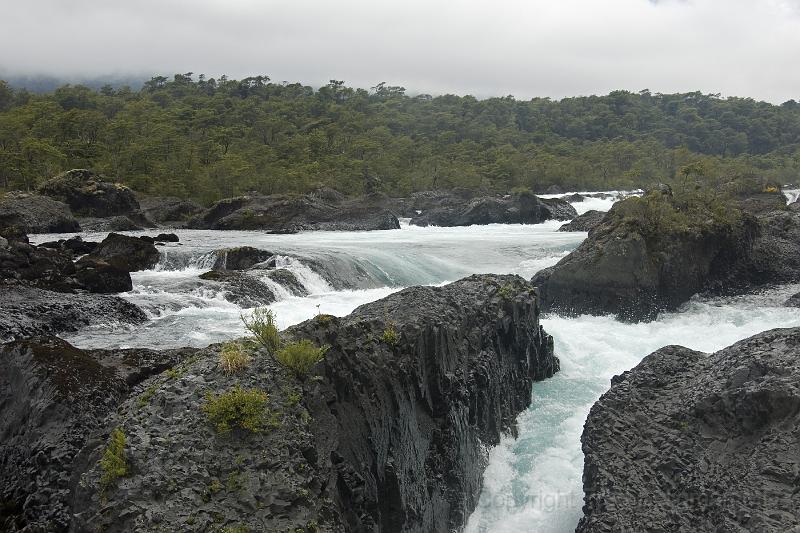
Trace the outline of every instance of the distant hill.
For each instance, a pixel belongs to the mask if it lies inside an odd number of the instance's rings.
[[[126,86],[138,91],[148,78],[144,76],[100,76],[87,78],[77,77],[58,77],[43,75],[30,76],[26,75],[14,75],[0,71],[0,79],[5,80],[9,86],[15,89],[24,89],[30,92],[38,94],[53,92],[56,88],[66,85],[83,85],[98,90],[107,84],[117,89]]]

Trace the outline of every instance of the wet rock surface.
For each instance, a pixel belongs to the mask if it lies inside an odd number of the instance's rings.
[[[61,233],[81,231],[81,226],[71,213],[69,206],[64,203],[45,196],[18,192],[16,193],[9,193],[0,199],[0,228],[12,226],[25,233]]]
[[[561,226],[558,230],[567,232],[572,231],[580,231],[589,232],[601,223],[607,213],[594,210],[590,210],[578,216],[569,222]]]
[[[800,327],[767,331],[710,355],[671,345],[649,355],[632,370],[614,378],[611,389],[593,406],[585,425],[582,440],[585,457],[584,478],[585,503],[584,516],[577,529],[578,533],[632,531],[715,531],[738,532],[793,531],[800,524],[798,487],[800,468]]]
[[[119,269],[130,272],[149,269],[153,268],[159,261],[160,253],[153,243],[152,238],[140,238],[114,233],[110,233],[87,258],[104,261]]]
[[[269,305],[275,301],[276,297],[272,289],[261,280],[242,272],[218,270],[213,270],[199,275],[201,280],[221,285],[225,288],[224,296],[226,300],[245,308],[249,308]]]
[[[800,307],[800,293],[797,293],[792,296],[786,301],[784,305],[788,307]]]
[[[413,287],[359,308],[346,318],[315,319],[286,330],[289,336],[308,338],[330,347],[318,370],[323,379],[308,381],[306,391],[320,465],[329,468],[328,493],[340,511],[345,530],[396,531],[446,531],[461,528],[477,502],[486,460],[484,445],[497,443],[502,431],[514,429],[515,417],[531,403],[531,382],[551,376],[558,368],[558,360],[552,355],[552,339],[538,326],[538,310],[532,286],[517,276],[473,276],[443,287]],[[397,332],[396,342],[386,335],[387,329]]]
[[[82,293],[72,294],[20,285],[0,284],[0,340],[8,340],[25,336],[76,331],[83,327],[98,324],[116,323],[133,325],[144,323],[148,319],[140,308],[124,299],[110,295]]]

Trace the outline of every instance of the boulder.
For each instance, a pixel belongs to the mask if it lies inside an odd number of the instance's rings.
[[[68,239],[60,239],[56,241],[51,241],[43,243],[38,246],[41,248],[48,248],[56,250],[68,251],[74,256],[84,255],[90,253],[95,250],[99,243],[90,241],[85,241],[79,236],[75,236]]]
[[[265,230],[277,233],[291,233],[308,230],[349,231],[399,229],[399,222],[395,216],[378,202],[373,201],[370,197],[341,201],[330,201],[314,194],[301,196],[282,195],[262,196],[256,195],[226,199],[216,203],[203,213],[188,220],[188,227],[198,229],[251,230]]]
[[[149,220],[139,211],[135,211],[126,215],[112,216],[104,218],[90,217],[83,217],[79,219],[80,224],[84,231],[99,232],[134,231],[138,231],[155,227],[154,223]]]
[[[593,210],[589,210],[559,228],[559,231],[571,232],[572,231],[579,231],[588,232],[600,224],[606,216],[605,212]]]
[[[562,220],[568,220],[578,215],[575,209],[568,203],[559,199],[542,199],[530,193],[518,193],[505,197],[479,197],[464,203],[448,203],[432,209],[422,212],[411,219],[411,225],[426,226],[432,225],[445,227],[479,225],[498,223],[511,224],[537,224],[551,219]]]
[[[769,330],[710,355],[678,346],[668,346],[651,354],[632,370],[613,378],[611,387],[590,410],[581,439],[585,456],[584,475],[584,514],[576,531],[582,533],[629,531],[792,531],[798,526],[798,475],[800,464],[800,328]]]
[[[294,273],[289,270],[282,268],[278,268],[273,270],[268,270],[263,273],[264,276],[273,281],[291,293],[292,295],[301,297],[308,296],[309,293],[305,286],[299,281]]]
[[[138,324],[145,322],[147,318],[143,311],[135,305],[117,296],[82,293],[76,294],[60,292],[16,284],[12,285],[0,284],[0,340],[8,340],[25,336],[71,332],[87,326],[111,323]]]
[[[212,268],[216,270],[245,270],[269,260],[274,257],[274,253],[248,246],[241,246],[243,247],[229,248],[214,251],[216,258]],[[268,266],[274,269],[274,264]]]
[[[23,241],[9,241],[6,247],[0,248],[0,281],[18,283],[63,291],[70,291],[76,287],[76,282],[72,277],[75,272],[75,267],[72,261],[72,255],[69,251],[56,250],[33,246]]]
[[[74,214],[86,217],[110,217],[128,214],[139,210],[139,204],[133,192],[123,185],[104,181],[103,177],[91,171],[83,169],[75,169],[63,173],[50,179],[37,189],[38,193],[65,203],[69,206]]]
[[[261,280],[242,272],[219,270],[213,270],[199,275],[200,280],[216,283],[224,287],[224,296],[226,300],[245,308],[265,306],[274,302],[276,298],[271,288]]]
[[[800,307],[800,293],[796,293],[788,299],[787,300],[784,304],[785,306],[790,307]]]
[[[151,269],[157,264],[160,258],[160,253],[153,243],[145,239],[114,233],[110,233],[88,257],[88,259],[104,261],[118,269],[130,272]]]
[[[161,233],[154,237],[155,242],[170,242],[175,243],[179,242],[179,238],[176,234],[172,233]]]
[[[0,346],[0,441],[0,499],[3,503],[0,526],[3,531],[35,531],[66,532],[73,520],[72,506],[77,478],[89,466],[81,451],[86,444],[104,442],[108,431],[104,421],[125,396],[131,387],[146,377],[171,366],[188,354],[184,351],[160,352],[157,358],[143,350],[123,350],[112,353],[80,350],[55,337],[42,337],[15,341]]]
[[[571,203],[577,203],[582,202],[584,201],[586,197],[578,193],[574,193],[574,194],[564,196],[561,199]]]
[[[86,256],[80,259],[76,264],[75,278],[82,287],[94,293],[115,293],[124,292],[132,290],[132,280],[129,271],[120,268],[101,259]]]
[[[643,198],[631,197],[616,203],[602,221],[579,247],[554,266],[538,272],[531,282],[540,288],[544,305],[548,309],[568,314],[615,314],[621,319],[630,321],[651,320],[661,311],[673,310],[699,292],[708,291],[723,292],[739,288],[743,281],[740,271],[750,259],[753,245],[760,231],[757,219],[746,213],[733,210],[720,216],[706,211],[698,205],[688,212],[677,209],[670,194],[654,192]]]
[[[545,194],[563,194],[565,191],[558,185],[554,184],[549,186],[549,187],[545,189]]]
[[[202,206],[193,201],[174,197],[141,197],[139,201],[142,213],[150,220],[158,224],[172,226],[179,225],[183,225],[189,218],[202,212],[203,210]]]
[[[82,231],[78,222],[73,216],[68,205],[64,203],[45,196],[23,193],[8,193],[0,199],[0,228],[12,226],[25,233],[65,233]]]

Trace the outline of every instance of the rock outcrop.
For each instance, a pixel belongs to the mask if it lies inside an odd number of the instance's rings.
[[[153,243],[153,239],[148,237],[135,237],[114,233],[110,233],[95,249],[92,253],[86,256],[86,260],[101,260],[121,270],[129,272],[151,269],[157,264],[160,258],[160,253]]]
[[[244,308],[249,308],[269,305],[275,301],[276,297],[272,289],[261,280],[242,272],[222,270],[213,270],[199,275],[200,280],[215,283],[224,288],[224,295],[225,299]]]
[[[349,231],[396,229],[400,227],[396,216],[384,208],[381,202],[368,197],[346,200],[338,199],[330,200],[330,195],[311,194],[300,196],[281,195],[263,196],[245,196],[221,200],[203,213],[195,216],[188,221],[188,227],[200,229],[247,230],[265,230],[278,233],[291,233],[310,230]]]
[[[503,430],[514,430],[516,416],[531,403],[531,381],[550,377],[558,368],[558,360],[552,355],[552,339],[540,329],[534,288],[517,276],[473,276],[443,287],[413,287],[359,308],[346,318],[309,321],[287,330],[289,337],[308,338],[330,347],[318,371],[323,380],[307,382],[307,405],[312,415],[319,464],[329,469],[328,496],[336,503],[347,531],[413,532],[452,531],[462,527],[478,499],[486,457],[483,446],[497,443]]]
[[[203,211],[203,207],[193,201],[174,197],[140,197],[139,201],[142,213],[150,220],[160,225],[171,227],[178,227],[185,226],[187,220]]]
[[[87,467],[86,458],[80,452],[88,442],[106,432],[105,422],[108,416],[134,385],[146,377],[170,367],[188,353],[180,350],[156,353],[148,350],[123,350],[115,352],[79,350],[54,336],[16,341],[0,346],[0,463],[0,528],[4,531],[67,531],[72,523],[74,489],[77,476]]]
[[[411,224],[421,226],[433,225],[447,227],[491,224],[495,223],[514,224],[534,224],[553,219],[558,220],[568,220],[577,216],[575,209],[566,201],[559,199],[542,199],[530,193],[516,193],[502,197],[479,197],[464,202],[452,201],[444,203],[437,207],[423,211],[411,219]]]
[[[724,531],[728,532],[795,531],[800,524],[798,512],[798,486],[800,475],[800,328],[768,330],[711,355],[676,346],[667,346],[646,357],[636,368],[612,379],[612,387],[592,408],[583,431],[585,514],[577,529],[578,533],[594,533],[628,531]]]
[[[306,339],[326,349],[324,359],[299,378],[262,350],[255,351],[247,367],[230,375],[219,366],[219,347],[163,353],[137,350],[78,350],[57,339],[19,341],[0,347],[0,405],[2,524],[6,529],[61,531],[201,530],[218,529],[405,532],[447,531],[462,527],[479,497],[487,446],[498,442],[503,431],[515,431],[515,417],[531,403],[531,382],[551,376],[558,368],[550,337],[539,326],[535,288],[518,276],[473,276],[444,287],[414,287],[361,307],[344,319],[322,315],[283,332],[285,342]],[[236,389],[261,391],[262,429],[255,432],[237,428],[220,435],[202,407],[216,395]],[[114,427],[125,436],[123,474],[104,484],[101,460]]]
[[[593,210],[589,210],[563,225],[558,230],[567,232],[574,231],[578,231],[589,232],[600,224],[605,217],[606,213],[604,212]]]
[[[788,299],[787,300],[784,304],[785,306],[790,307],[800,307],[800,293],[796,293]]]
[[[615,204],[603,220],[580,246],[554,266],[540,272],[531,280],[541,291],[545,308],[568,314],[614,314],[625,321],[651,320],[661,311],[675,309],[695,294],[706,291],[719,293],[743,289],[781,268],[791,270],[789,263],[799,259],[786,257],[786,262],[769,264],[759,258],[766,255],[776,257],[770,248],[776,244],[775,235],[785,230],[785,224],[771,233],[763,231],[758,219],[742,211],[732,210],[722,214],[709,212],[701,206],[681,210],[668,192],[650,192],[645,198],[628,198]],[[785,250],[792,250],[796,246],[786,242]],[[781,281],[791,277],[788,272]],[[780,253],[787,254],[782,247]]]
[[[15,226],[19,231],[26,233],[64,233],[81,231],[81,226],[70,211],[69,206],[64,203],[45,196],[16,192],[5,194],[0,200],[0,228]]]
[[[133,192],[122,184],[105,182],[102,177],[91,171],[83,169],[75,169],[63,173],[50,179],[37,189],[38,193],[55,199],[68,205],[74,214],[87,217],[110,217],[124,215],[138,211],[140,206]]]
[[[52,334],[75,331],[86,326],[109,323],[140,324],[146,321],[147,317],[139,307],[117,296],[98,294],[75,294],[55,291],[21,285],[0,284],[0,341],[33,335]]]

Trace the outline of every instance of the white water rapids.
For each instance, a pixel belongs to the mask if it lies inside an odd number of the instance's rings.
[[[270,235],[257,232],[177,231],[182,243],[164,247],[162,262],[155,270],[133,273],[134,290],[122,296],[145,309],[150,321],[134,328],[111,323],[64,336],[80,347],[154,347],[201,346],[244,335],[239,307],[225,300],[221,291],[196,284],[197,275],[209,269],[211,250],[246,245],[269,250],[279,255],[278,265],[292,271],[311,294],[307,297],[295,297],[275,286],[279,300],[272,305],[282,328],[322,313],[345,315],[359,305],[378,299],[411,284],[442,284],[473,273],[514,273],[530,278],[537,270],[554,264],[587,237],[585,233],[558,233],[559,221],[537,225],[496,225],[459,228],[420,228],[404,225],[401,230],[368,232],[318,232],[289,235]],[[554,337],[556,353],[561,361],[561,371],[553,378],[534,384],[531,407],[518,418],[519,438],[507,437],[491,451],[480,501],[467,526],[468,533],[540,532],[572,532],[581,516],[583,459],[579,439],[588,409],[607,388],[611,377],[636,365],[648,353],[670,343],[712,352],[753,334],[776,327],[800,326],[800,309],[781,306],[787,298],[800,290],[799,285],[774,288],[757,294],[733,298],[695,299],[676,313],[665,314],[648,324],[623,324],[610,317],[543,317],[544,329]],[[350,278],[352,289],[336,291],[320,272],[326,269]],[[574,205],[581,213],[589,209],[608,210],[614,198],[592,198]],[[44,235],[36,237],[38,243],[64,236]],[[87,240],[98,240],[105,235],[82,235]]]

